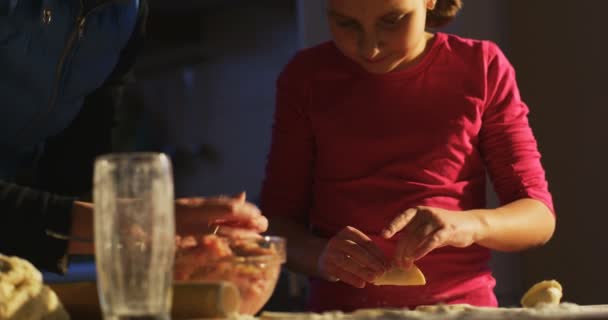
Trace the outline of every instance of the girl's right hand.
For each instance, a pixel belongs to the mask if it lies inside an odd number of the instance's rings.
[[[389,269],[390,264],[384,254],[372,240],[362,232],[350,226],[345,228],[329,240],[318,260],[317,267],[320,274],[326,279],[333,282],[340,281],[358,288],[364,288],[367,282],[372,282]]]

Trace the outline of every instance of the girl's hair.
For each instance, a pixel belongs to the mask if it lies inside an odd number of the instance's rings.
[[[442,27],[452,21],[462,7],[462,0],[437,0],[434,10],[427,10],[427,21],[426,23],[427,27],[432,28]]]

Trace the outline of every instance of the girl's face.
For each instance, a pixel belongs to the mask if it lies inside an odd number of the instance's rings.
[[[360,65],[369,72],[378,74],[385,73],[405,68],[423,53],[429,36],[425,31],[427,9],[431,9],[435,5],[436,0],[328,0],[328,16],[330,28],[336,46],[348,57]]]

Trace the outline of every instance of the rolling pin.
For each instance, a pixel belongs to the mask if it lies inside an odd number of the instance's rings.
[[[238,289],[235,285],[229,282],[178,282],[173,284],[173,301],[171,315],[174,320],[201,318],[223,318],[238,312],[240,304],[240,297]],[[78,282],[76,283],[57,283],[48,285],[54,290],[68,312],[72,319],[102,319],[96,284],[92,282]]]
[[[176,283],[174,286],[174,291],[172,313],[172,319],[223,318],[233,314],[238,313],[240,304],[240,296],[238,288],[233,284],[229,282],[187,282],[183,283]]]

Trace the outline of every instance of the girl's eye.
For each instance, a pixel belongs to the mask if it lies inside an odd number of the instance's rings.
[[[386,25],[394,25],[398,23],[400,21],[396,19],[384,19],[383,22]]]
[[[381,20],[382,24],[383,25],[387,27],[392,27],[396,26],[400,23],[405,20],[405,15],[401,15],[397,16],[393,16],[384,18]]]
[[[339,21],[338,20],[337,25],[344,28],[354,29],[358,29],[358,23],[357,23],[353,21]]]

